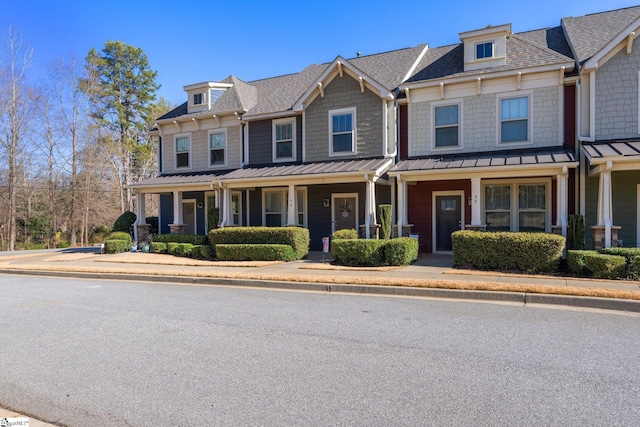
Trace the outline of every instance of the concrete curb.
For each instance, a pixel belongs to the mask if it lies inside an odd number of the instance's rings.
[[[278,281],[247,279],[217,278],[205,277],[148,275],[116,273],[97,273],[58,271],[0,269],[0,274],[95,279],[120,280],[129,280],[162,283],[174,283],[207,286],[224,286],[323,292],[416,297],[518,303],[524,305],[533,304],[556,305],[640,313],[640,301],[624,299],[519,292],[469,290],[394,286],[351,284],[332,284],[312,282]]]

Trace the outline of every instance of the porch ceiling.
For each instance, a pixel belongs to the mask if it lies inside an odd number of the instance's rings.
[[[465,153],[403,160],[389,170],[389,175],[394,176],[417,173],[434,174],[443,174],[447,176],[452,174],[486,172],[511,171],[511,173],[526,169],[541,169],[566,166],[572,168],[578,165],[572,152],[568,148],[559,146],[531,149],[526,149]]]

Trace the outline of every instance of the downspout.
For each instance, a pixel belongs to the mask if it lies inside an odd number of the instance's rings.
[[[384,123],[385,131],[384,140],[385,138],[384,157],[387,158],[396,157],[398,150],[398,141],[397,134],[398,130],[397,109],[397,103],[396,98],[390,95],[390,99],[384,101]],[[390,137],[389,120],[389,103],[394,102],[392,107],[394,123],[393,142],[393,152],[389,154],[389,141]]]

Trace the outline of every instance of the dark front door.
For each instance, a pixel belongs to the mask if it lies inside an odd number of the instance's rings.
[[[452,251],[452,243],[451,234],[455,231],[461,229],[461,196],[436,196],[435,200],[436,206],[436,251]]]
[[[357,201],[356,197],[340,197],[336,196],[334,199],[334,207],[333,205],[334,212],[335,230],[346,229],[357,229]]]

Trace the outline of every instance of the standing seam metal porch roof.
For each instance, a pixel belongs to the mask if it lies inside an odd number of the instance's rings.
[[[622,140],[587,142],[582,142],[582,150],[591,162],[597,162],[598,160],[605,161],[613,157],[618,158],[638,160],[640,153],[640,140],[636,139],[631,140]]]
[[[389,170],[390,174],[397,175],[403,172],[418,171],[447,171],[485,167],[511,167],[566,163],[576,163],[574,154],[567,147],[545,147],[547,148],[512,150],[494,151],[445,155],[441,156],[409,159],[398,162],[394,167]]]
[[[142,188],[178,185],[182,186],[191,184],[196,185],[207,185],[225,175],[230,170],[221,170],[221,171],[202,173],[180,173],[156,176],[130,185],[133,188]]]
[[[385,165],[393,159],[387,158],[377,158],[375,159],[363,159],[319,162],[300,164],[271,165],[262,167],[250,167],[233,171],[219,178],[223,181],[260,179],[282,177],[288,176],[295,177],[326,174],[349,173],[382,173],[386,172]]]

